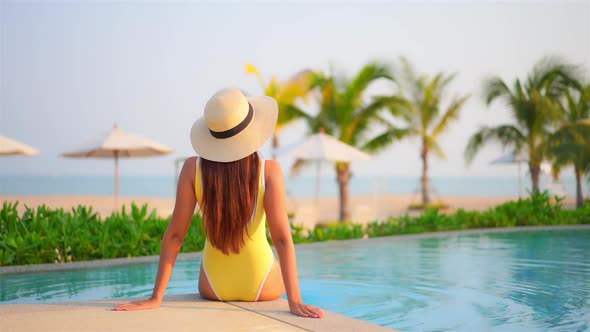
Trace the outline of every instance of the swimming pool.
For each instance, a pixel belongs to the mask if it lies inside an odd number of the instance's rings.
[[[502,233],[462,234],[400,237],[306,245],[297,248],[299,270],[304,298],[307,302],[337,313],[406,331],[590,331],[590,229],[564,230],[525,231]],[[93,269],[31,274],[9,274],[0,276],[0,303],[28,303],[143,296],[151,294],[157,263]],[[177,261],[167,294],[196,293],[199,259]]]

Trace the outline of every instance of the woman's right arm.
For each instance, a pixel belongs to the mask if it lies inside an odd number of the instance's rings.
[[[116,311],[125,311],[151,309],[158,308],[161,303],[173,269],[177,255],[181,247],[191,223],[192,218],[196,205],[196,201],[194,189],[194,184],[196,168],[196,161],[194,157],[186,160],[181,171],[179,178],[174,209],[171,221],[164,235],[162,240],[158,271],[152,295],[149,299],[123,304],[112,309]]]
[[[295,250],[291,235],[291,230],[287,215],[285,187],[281,168],[279,162],[269,159],[266,163],[266,170],[265,174],[266,188],[265,192],[264,205],[272,239],[278,254],[282,275],[290,309],[292,313],[299,316],[317,318],[323,317],[323,311],[313,306],[305,304],[302,301],[299,285]]]

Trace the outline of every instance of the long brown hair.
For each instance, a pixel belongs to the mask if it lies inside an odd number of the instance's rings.
[[[228,256],[230,252],[238,253],[244,243],[244,234],[247,234],[247,227],[255,207],[259,188],[259,165],[260,161],[257,152],[244,158],[233,162],[224,163],[201,159],[202,198],[201,207],[207,238],[212,245]]]

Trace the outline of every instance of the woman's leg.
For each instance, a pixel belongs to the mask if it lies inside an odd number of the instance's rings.
[[[285,290],[282,276],[279,262],[275,258],[273,264],[269,273],[262,288],[259,296],[257,301],[263,301],[274,300],[279,298],[285,294]]]
[[[200,296],[206,299],[211,300],[219,301],[213,289],[210,284],[205,272],[204,271],[203,265],[201,263],[200,269],[200,273],[198,285],[199,292]]]

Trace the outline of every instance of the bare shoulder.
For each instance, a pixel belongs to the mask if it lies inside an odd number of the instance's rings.
[[[267,184],[278,181],[282,181],[283,177],[281,166],[278,160],[266,160],[265,163],[265,180]]]
[[[196,171],[196,163],[197,157],[190,157],[185,160],[179,176],[180,180],[194,180]]]

